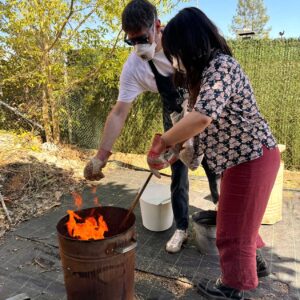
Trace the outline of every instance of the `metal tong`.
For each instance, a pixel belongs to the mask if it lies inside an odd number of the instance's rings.
[[[142,187],[137,194],[130,207],[125,217],[119,227],[119,229],[123,229],[122,228],[126,223],[129,217],[135,208],[137,204],[138,203],[140,198],[148,184],[150,180],[153,175],[153,173],[151,172],[144,183]]]

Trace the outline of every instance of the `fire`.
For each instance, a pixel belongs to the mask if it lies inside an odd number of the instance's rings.
[[[95,205],[100,207],[101,206],[99,202],[98,197],[96,195],[96,186],[93,186],[91,190],[91,192],[94,196],[94,197],[93,201]]]
[[[102,215],[95,216],[95,210],[92,210],[91,215],[85,218],[81,217],[72,210],[68,210],[69,218],[68,222],[66,224],[69,235],[80,240],[88,240],[92,239],[95,240],[104,239],[104,232],[108,231],[108,227]],[[82,203],[82,198],[79,193],[72,193],[76,205],[79,210]]]
[[[81,208],[83,200],[82,202],[82,198],[81,195],[75,192],[70,193],[72,194],[75,204],[75,206],[79,209]]]

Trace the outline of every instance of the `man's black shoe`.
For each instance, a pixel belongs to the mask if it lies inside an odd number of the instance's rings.
[[[258,249],[256,252],[256,256],[257,274],[258,278],[266,277],[266,276],[270,275],[270,271],[269,267],[267,263],[264,259],[262,255]]]
[[[206,299],[213,300],[230,299],[241,300],[245,299],[244,296],[244,292],[224,285],[221,280],[220,277],[216,282],[212,280],[204,279],[200,280],[200,281],[197,285],[197,289],[199,294],[200,294]]]

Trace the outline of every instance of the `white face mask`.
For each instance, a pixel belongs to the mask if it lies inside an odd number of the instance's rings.
[[[134,50],[138,56],[142,58],[144,60],[148,61],[153,59],[155,54],[155,50],[157,45],[155,41],[155,27],[154,28],[153,43],[151,44],[138,44],[134,46]],[[152,26],[156,26],[155,25],[155,19],[154,22]]]
[[[157,45],[154,41],[152,44],[138,44],[134,46],[134,50],[138,56],[142,58],[144,60],[148,61],[154,58],[155,52],[155,50]]]
[[[186,74],[186,72],[187,74],[186,69],[183,64],[180,58],[180,56],[178,59],[172,56],[171,55],[172,61],[172,65],[175,70],[181,73]]]

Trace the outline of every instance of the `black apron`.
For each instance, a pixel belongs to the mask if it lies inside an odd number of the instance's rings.
[[[156,82],[158,90],[162,100],[163,106],[163,124],[165,132],[172,127],[172,123],[170,115],[175,111],[179,113],[183,110],[181,105],[184,100],[183,94],[184,90],[182,89],[176,89],[176,88],[173,82],[172,76],[164,76],[159,73],[152,60],[148,61],[148,62],[155,77]]]

